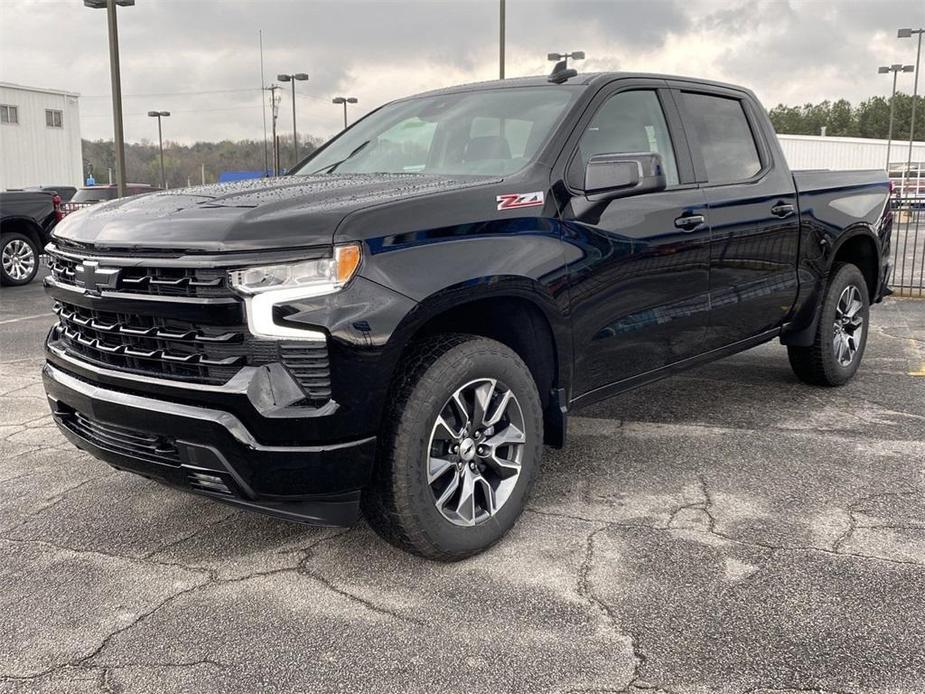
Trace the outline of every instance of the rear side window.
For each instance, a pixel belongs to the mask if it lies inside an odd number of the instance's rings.
[[[749,179],[761,170],[761,164],[756,143],[741,103],[738,99],[694,93],[684,93],[685,110],[689,118],[688,125],[693,127],[700,145],[700,150],[709,182],[714,184],[731,183]]]

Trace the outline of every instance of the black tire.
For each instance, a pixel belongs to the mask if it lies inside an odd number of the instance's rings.
[[[860,365],[866,345],[869,322],[869,300],[867,283],[861,271],[854,264],[840,263],[833,266],[827,288],[819,309],[819,318],[813,345],[806,347],[788,346],[789,360],[794,373],[807,384],[830,387],[843,385],[853,377]],[[855,321],[845,322],[838,304],[849,291],[861,305],[856,314],[861,323],[852,329]],[[838,342],[844,342],[843,346],[838,348]],[[850,345],[854,345],[852,353]]]
[[[391,390],[390,403],[380,438],[377,464],[372,483],[364,494],[363,505],[368,522],[383,538],[402,549],[434,560],[455,561],[477,554],[497,542],[511,529],[524,508],[540,466],[543,435],[542,410],[536,384],[527,366],[511,349],[494,340],[468,335],[441,335],[421,343],[405,358]],[[446,414],[456,391],[488,380],[496,382],[491,388],[491,402],[497,403],[498,394],[510,391],[512,404],[508,406],[523,424],[526,441],[516,446],[520,457],[519,475],[505,487],[508,495],[493,514],[470,526],[459,526],[444,515],[456,495],[450,497],[441,511],[438,507],[438,480],[428,480],[435,440],[438,416]],[[464,462],[462,449],[452,458],[458,461],[444,472],[459,481],[474,464]],[[488,443],[494,428],[481,430],[473,423],[470,438],[483,434],[482,443]],[[472,491],[472,520],[476,518],[476,492]],[[498,423],[498,433],[512,423]],[[475,414],[465,421],[477,422],[481,417]],[[493,474],[492,469],[483,469],[486,476]],[[465,452],[474,455],[470,445]],[[488,491],[481,491],[483,502]]]
[[[40,253],[34,241],[26,235],[18,232],[7,232],[0,235],[0,285],[7,286],[21,286],[30,283],[35,277],[38,271]]]

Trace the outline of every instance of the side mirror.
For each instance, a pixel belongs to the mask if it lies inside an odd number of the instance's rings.
[[[661,155],[654,153],[615,153],[593,155],[586,166],[584,190],[585,194],[597,200],[611,199],[664,190],[667,186]]]

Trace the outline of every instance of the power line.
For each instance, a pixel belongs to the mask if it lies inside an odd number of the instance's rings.
[[[242,92],[259,92],[260,88],[239,88],[237,89],[207,90],[193,91],[146,93],[122,94],[123,98],[159,97],[168,96],[210,95],[215,94]],[[110,94],[101,94],[91,95],[81,94],[79,98],[109,98]]]

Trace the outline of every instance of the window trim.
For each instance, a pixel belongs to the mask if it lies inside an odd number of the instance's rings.
[[[8,109],[12,109],[15,110],[16,118],[15,120],[9,120],[9,110],[8,113],[8,121],[0,121],[0,124],[5,125],[20,125],[19,117],[19,113],[18,104],[0,104],[0,107],[4,107]]]
[[[630,91],[654,91],[660,103],[674,151],[679,180],[677,185],[666,187],[665,192],[689,189],[697,185],[696,178],[689,145],[680,115],[666,80],[646,78],[618,78],[603,85],[588,102],[562,146],[553,169],[553,176],[562,180],[568,191],[574,195],[584,195],[584,191],[575,187],[569,176],[574,160],[578,153],[578,146],[582,135],[590,122],[605,103],[618,94]]]
[[[46,128],[63,129],[63,109],[45,108]],[[57,114],[59,118],[59,125],[54,125],[55,118],[55,114]],[[51,114],[51,125],[48,121],[49,114]]]
[[[673,95],[684,120],[691,120],[691,115],[685,104],[684,94],[688,93],[737,101],[741,108],[754,143],[760,164],[759,170],[749,178],[715,183],[709,180],[701,151],[699,136],[695,128],[690,127],[689,139],[690,151],[698,181],[703,188],[713,188],[758,183],[774,170],[774,161],[762,130],[753,109],[752,100],[747,94],[737,91],[694,84],[672,85]]]

